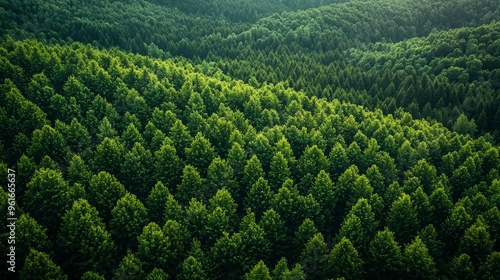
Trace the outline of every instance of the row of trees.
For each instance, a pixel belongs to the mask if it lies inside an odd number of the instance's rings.
[[[277,279],[373,278],[452,279],[456,277],[496,277],[500,261],[498,234],[500,230],[500,161],[499,150],[488,137],[475,138],[447,130],[439,123],[416,119],[401,110],[385,116],[380,109],[371,112],[359,106],[307,95],[282,83],[255,88],[215,71],[209,76],[202,74],[212,65],[206,64],[195,67],[185,61],[159,60],[114,50],[98,50],[88,45],[50,46],[34,41],[17,41],[10,39],[1,43],[0,122],[6,127],[1,136],[1,170],[16,169],[16,200],[20,208],[16,234],[18,264],[21,278],[46,277],[54,279],[120,279],[128,277],[158,279]],[[4,182],[0,209],[6,212],[7,195]],[[5,227],[1,233],[4,238],[8,233]]]

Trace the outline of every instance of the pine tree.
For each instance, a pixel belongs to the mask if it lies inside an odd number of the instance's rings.
[[[332,234],[333,228],[335,206],[334,203],[334,186],[332,181],[328,173],[323,170],[321,170],[317,176],[312,187],[309,192],[313,197],[319,204],[321,209],[321,213],[325,214],[325,221],[323,224],[319,224],[318,226],[321,232],[328,234]]]
[[[300,263],[303,267],[305,272],[308,279],[325,279],[324,268],[328,255],[328,249],[323,236],[321,233],[316,233],[312,238],[308,240],[305,246],[300,255]]]
[[[207,171],[207,179],[204,185],[204,194],[205,200],[213,196],[219,190],[223,188],[227,189],[231,194],[234,198],[239,192],[239,187],[234,177],[234,173],[232,167],[224,160],[217,156],[210,164]]]
[[[73,272],[73,276],[78,277],[87,271],[93,271],[102,273],[108,275],[114,266],[114,260],[116,256],[116,247],[111,237],[98,213],[97,209],[92,206],[84,199],[79,199],[73,203],[72,207],[63,217],[57,244],[60,251],[64,259],[64,268]]]
[[[133,253],[129,251],[119,264],[114,275],[113,279],[117,280],[122,279],[141,279],[145,277],[145,273],[142,266],[142,263],[138,257]]]
[[[148,194],[149,194],[154,183],[153,178],[153,171],[150,164],[154,161],[151,152],[143,147],[142,143],[136,142],[128,153],[124,157],[124,161],[121,166],[121,172],[120,179],[127,188],[127,190],[136,195],[140,200],[145,200]]]
[[[286,159],[281,152],[277,151],[272,158],[270,164],[270,170],[268,176],[270,185],[274,191],[277,191],[287,179],[290,179],[291,175],[290,169],[288,163]]]
[[[292,246],[290,242],[287,242],[286,228],[284,222],[279,214],[272,208],[264,212],[259,222],[259,225],[264,231],[266,239],[268,240],[270,244],[269,263],[275,263],[288,252],[289,247]]]
[[[401,248],[395,240],[394,235],[387,227],[383,231],[379,231],[371,242],[369,247],[369,251],[367,263],[368,275],[369,279],[394,279],[400,277],[403,263],[402,262]]]
[[[198,172],[195,167],[190,165],[186,165],[183,170],[183,175],[180,183],[177,187],[177,191],[176,196],[178,197],[181,204],[185,205],[193,198],[200,200],[204,200],[205,197],[203,187],[203,180]]]
[[[265,233],[263,229],[255,222],[255,214],[252,211],[242,218],[240,226],[239,233],[241,237],[241,248],[243,260],[242,264],[245,272],[251,269],[252,265],[268,256],[270,252],[270,246],[269,242],[265,237]]]
[[[433,259],[429,254],[428,250],[426,246],[421,240],[418,235],[413,242],[406,246],[404,250],[403,259],[403,276],[407,279],[435,279],[437,271],[435,263]]]
[[[170,193],[168,188],[164,186],[161,182],[157,182],[151,191],[151,192],[146,200],[146,209],[148,210],[148,214],[149,220],[158,224],[164,224],[165,222],[164,218],[165,208],[165,203]]]
[[[126,193],[124,186],[112,175],[106,172],[102,171],[92,177],[89,184],[88,195],[89,200],[90,204],[96,207],[100,215],[106,223],[111,219],[111,211],[115,206],[118,200],[123,197]]]
[[[194,257],[190,256],[182,262],[182,270],[178,277],[179,280],[205,280],[207,276],[205,271],[201,262]]]
[[[263,261],[259,261],[251,270],[250,272],[246,274],[244,279],[247,280],[272,280],[269,270]]]
[[[34,249],[40,252],[50,253],[52,249],[52,245],[47,235],[47,230],[42,227],[37,221],[28,214],[22,214],[16,222],[16,229],[17,233],[15,237],[15,241],[19,245],[15,246],[16,250],[16,262],[21,265],[18,266],[21,267],[29,253],[30,253],[30,249]]]
[[[448,279],[464,279],[464,280],[468,279],[473,280],[471,279],[476,279],[476,277],[473,264],[472,264],[470,256],[466,254],[462,254],[458,256],[457,256],[451,261],[450,266],[449,272],[450,278]]]
[[[111,219],[109,223],[110,232],[119,247],[121,252],[125,252],[127,248],[135,251],[137,247],[137,237],[142,231],[143,227],[149,223],[148,218],[147,210],[142,203],[134,194],[126,193],[124,197],[120,198],[111,212]]]
[[[180,183],[181,179],[182,171],[184,164],[181,160],[177,155],[176,150],[173,146],[169,144],[164,142],[160,148],[160,149],[155,152],[154,163],[155,177],[157,181],[161,181],[167,188],[172,189]]]
[[[30,279],[41,280],[45,279],[64,280],[68,279],[67,275],[64,274],[60,267],[53,262],[50,257],[46,253],[40,252],[32,248],[26,259],[22,270],[19,274],[19,279],[26,280]]]
[[[464,253],[468,254],[471,258],[472,263],[477,266],[487,259],[488,255],[490,255],[493,251],[494,241],[491,240],[490,235],[485,225],[480,221],[478,221],[467,229],[464,234],[460,241],[458,249],[458,253]]]
[[[387,219],[387,225],[390,230],[394,232],[395,238],[398,242],[403,244],[408,243],[416,236],[417,232],[420,228],[418,219],[417,215],[417,211],[414,206],[409,195],[404,194],[393,203],[389,212]]]
[[[170,253],[171,247],[170,240],[164,236],[162,229],[156,223],[152,222],[143,228],[142,234],[137,237],[138,241],[138,249],[136,255],[142,263],[145,272],[151,272],[155,268],[168,268],[168,257]]]
[[[340,242],[336,244],[328,256],[325,274],[326,273],[327,277],[332,278],[360,279],[362,279],[364,274],[363,265],[363,260],[360,258],[356,249],[351,242],[347,238],[343,237]]]
[[[250,210],[255,213],[256,217],[261,217],[264,212],[269,208],[273,195],[273,194],[268,183],[264,178],[260,177],[252,186],[249,191],[244,203],[245,208]]]

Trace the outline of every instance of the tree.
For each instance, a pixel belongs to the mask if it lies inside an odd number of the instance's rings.
[[[234,198],[239,194],[239,187],[237,183],[234,178],[234,173],[232,168],[227,161],[220,158],[221,157],[215,157],[208,167],[207,174],[207,179],[205,182],[205,187],[204,196],[205,200],[213,196],[220,189],[224,188],[228,190]]]
[[[32,214],[33,216],[42,226],[47,228],[48,234],[50,236],[54,236],[58,228],[61,221],[61,218],[64,214],[71,206],[73,198],[72,190],[59,172],[43,168],[36,171],[28,185],[25,197],[24,207],[27,212]]]
[[[240,182],[240,197],[244,197],[247,193],[248,194],[253,184],[255,184],[260,177],[265,177],[261,162],[256,155],[253,155],[247,162],[244,168],[243,174],[242,178]]]
[[[182,159],[186,158],[185,150],[192,144],[193,140],[191,136],[188,131],[187,127],[179,120],[176,120],[174,124],[170,130],[168,134],[168,137],[173,141],[176,152],[177,150],[177,155]],[[205,141],[201,141],[202,144]]]
[[[244,204],[246,209],[254,212],[257,217],[261,217],[264,212],[269,208],[273,195],[273,194],[268,183],[264,178],[260,177],[252,186],[249,191],[245,199]]]
[[[75,154],[71,158],[67,172],[67,176],[69,184],[73,184],[78,183],[87,187],[92,175],[88,167],[85,163],[80,156]]]
[[[168,239],[171,245],[170,248],[169,253],[166,257],[170,268],[166,271],[173,275],[177,275],[180,271],[181,265],[182,260],[186,258],[189,244],[191,240],[190,235],[186,227],[180,223],[174,220],[168,220],[165,224],[162,229],[165,238]]]
[[[456,251],[461,240],[467,228],[469,228],[473,221],[471,215],[468,214],[463,206],[457,205],[453,210],[451,214],[444,222],[442,226],[442,231],[443,239],[446,245],[446,250],[444,250],[450,254],[448,255],[453,255]]]
[[[283,256],[287,253],[290,246],[293,246],[287,240],[287,231],[285,227],[285,224],[281,217],[275,210],[271,208],[263,213],[261,218],[259,222],[259,226],[263,229],[266,238],[269,242],[270,246],[269,261],[268,263],[275,263]]]
[[[494,279],[499,276],[500,258],[500,252],[492,252],[487,258],[481,265],[479,268],[478,275],[481,279],[486,279],[490,280]]]
[[[141,144],[141,146],[145,146],[145,142],[142,136],[139,131],[133,123],[130,123],[125,129],[123,132],[121,137],[126,149],[130,150],[131,149],[137,144],[135,143]]]
[[[417,215],[417,211],[414,206],[409,195],[404,194],[393,202],[386,221],[388,227],[393,233],[394,231],[395,238],[398,242],[403,244],[408,243],[416,236],[417,232],[420,228],[418,219]]]
[[[363,260],[360,258],[356,249],[351,242],[347,238],[343,237],[340,242],[335,245],[331,251],[328,256],[326,268],[326,273],[327,277],[332,278],[340,278],[342,277],[348,279],[362,279],[364,274],[363,265]]]
[[[161,269],[157,268],[154,268],[147,276],[145,279],[148,280],[167,280],[169,279],[169,275]]]
[[[33,158],[35,162],[39,162],[45,155],[49,156],[57,162],[58,164],[65,165],[67,161],[67,156],[69,152],[69,149],[63,135],[50,126],[45,124],[42,129],[38,129],[33,131],[31,145],[28,149],[28,154]]]
[[[225,212],[229,220],[230,226],[232,229],[237,225],[238,221],[237,212],[238,206],[227,189],[222,189],[220,191],[219,189],[213,198],[209,199],[209,210],[215,210],[218,206]]]
[[[431,220],[434,225],[440,225],[451,213],[453,208],[453,204],[450,199],[444,188],[440,187],[435,189],[429,197],[429,201],[431,205],[431,211],[432,209],[431,216]]]
[[[304,247],[310,239],[314,237],[314,235],[318,233],[318,230],[315,225],[313,221],[306,217],[295,232],[294,237],[292,242],[293,246],[293,249],[289,251],[288,255],[291,259],[295,259],[299,257],[300,253],[303,251]]]
[[[176,194],[179,199],[180,203],[184,205],[187,205],[189,201],[193,198],[200,200],[206,200],[205,197],[203,187],[203,180],[200,175],[196,168],[191,165],[186,165],[183,170],[183,174],[181,182],[177,187],[177,192]]]
[[[89,201],[91,205],[95,206],[101,216],[105,222],[109,221],[111,217],[111,212],[114,207],[119,199],[125,196],[126,191],[123,185],[112,175],[106,172],[102,171],[97,174],[98,175],[93,175],[91,179],[89,184],[88,195]]]
[[[143,264],[144,269],[146,273],[150,272],[156,268],[168,268],[168,256],[170,255],[171,245],[170,240],[164,236],[162,229],[161,229],[156,223],[152,222],[143,228],[142,234],[137,237],[138,241],[138,249],[136,255]]]
[[[97,134],[97,138],[99,142],[101,142],[106,138],[114,139],[118,137],[118,133],[106,116],[104,116],[104,117],[101,121],[98,127],[99,132]]]
[[[421,240],[421,239],[417,236],[412,243],[406,246],[403,256],[403,277],[410,279],[435,279],[437,271],[436,266],[433,259],[429,254],[428,250],[426,246]]]
[[[23,268],[19,275],[19,279],[27,280],[30,279],[38,279],[42,280],[44,279],[65,280],[69,278],[64,274],[60,267],[53,262],[50,257],[46,253],[40,252],[34,249],[30,249],[30,252],[26,258]]]
[[[272,280],[269,270],[263,261],[259,261],[252,269],[250,272],[245,275],[245,280]]]
[[[290,169],[288,163],[286,159],[281,152],[277,151],[272,158],[270,164],[270,168],[268,176],[269,180],[269,183],[272,188],[272,190],[277,191],[287,179],[290,179],[291,175]]]
[[[475,123],[474,119],[473,119],[469,121],[467,117],[463,114],[460,114],[455,123],[453,126],[453,130],[461,134],[468,134],[474,137],[477,131],[477,127]]]
[[[325,243],[323,235],[320,233],[316,233],[312,238],[308,240],[305,246],[300,255],[300,264],[302,265],[308,279],[325,279],[325,273],[323,269],[327,260],[328,252],[327,244]]]
[[[205,280],[207,276],[205,271],[201,262],[194,257],[190,256],[182,262],[182,270],[178,277],[179,280]]]
[[[215,153],[214,149],[209,141],[205,138],[201,132],[198,132],[191,143],[190,147],[185,149],[187,163],[195,167],[200,173],[201,177],[206,177],[207,173],[207,169],[209,165],[215,157]]]
[[[145,274],[143,269],[141,260],[133,253],[129,251],[119,264],[114,275],[113,279],[117,280],[122,279],[141,279],[145,277]]]
[[[186,226],[193,237],[201,240],[203,236],[204,230],[205,229],[208,217],[208,211],[204,203],[200,201],[192,198],[185,210],[186,215],[185,222]]]
[[[251,212],[242,218],[240,225],[239,233],[241,237],[241,249],[243,260],[242,259],[243,270],[247,271],[257,262],[267,257],[270,252],[270,246],[269,242],[265,237],[265,233],[263,229],[255,222],[255,214]]]
[[[368,269],[367,274],[370,279],[394,279],[400,277],[403,263],[402,262],[401,248],[394,238],[394,233],[387,228],[382,231],[379,231],[369,245],[369,250],[367,262],[367,267]]]
[[[170,220],[174,220],[179,222],[183,221],[184,213],[182,207],[172,194],[169,194],[165,202],[165,207],[163,220],[166,221]]]
[[[169,144],[164,142],[158,151],[155,152],[154,163],[155,177],[157,181],[161,181],[167,188],[172,189],[179,184],[181,180],[181,176],[184,163],[181,160],[176,154],[176,150],[173,146]]]
[[[240,278],[243,274],[243,268],[242,263],[243,259],[241,255],[241,237],[239,233],[231,234],[224,232],[223,234],[212,247],[207,257],[208,262],[212,264],[208,269],[209,278],[214,279],[235,279]]]
[[[22,265],[32,249],[42,252],[50,253],[52,249],[52,245],[47,235],[46,231],[36,220],[26,213],[20,216],[16,223],[16,234],[15,238],[16,244],[16,262],[20,263],[19,267],[22,267]]]
[[[228,164],[232,167],[236,181],[240,181],[243,175],[245,164],[246,166],[246,158],[247,158],[245,150],[242,147],[238,142],[234,142],[229,150],[227,158]]]
[[[480,221],[478,221],[467,229],[464,234],[459,243],[458,252],[468,254],[471,258],[472,263],[478,266],[493,252],[494,241],[491,240],[490,235],[485,225]]]
[[[96,146],[96,151],[93,159],[92,160],[92,167],[95,172],[100,172],[105,171],[115,176],[119,176],[121,173],[121,163],[123,162],[124,154],[124,145],[115,139],[111,139],[106,137],[100,144]]]
[[[450,264],[450,272],[449,270],[450,279],[468,279],[473,280],[471,279],[476,279],[476,277],[473,264],[472,264],[470,256],[466,254],[462,254],[460,255],[455,257]]]
[[[124,157],[124,161],[121,166],[121,175],[120,177],[123,183],[127,188],[127,190],[136,195],[139,199],[144,200],[146,198],[154,184],[153,177],[153,171],[150,164],[154,161],[151,152],[143,147],[144,146],[137,141],[133,146],[133,147]]]
[[[165,203],[170,193],[169,189],[164,185],[160,182],[157,182],[151,191],[146,201],[146,209],[148,210],[148,214],[149,220],[158,224],[164,224],[165,222],[164,218],[165,208]]]
[[[334,186],[332,181],[328,173],[323,170],[321,170],[317,176],[309,192],[313,197],[319,204],[321,209],[321,213],[325,214],[325,223],[317,225],[321,232],[328,234],[332,234],[333,228],[335,206],[334,201]]]
[[[135,251],[137,247],[137,237],[141,232],[144,226],[149,223],[148,218],[147,210],[142,203],[134,194],[127,193],[117,201],[116,205],[111,212],[111,219],[109,223],[110,232],[119,247],[121,252],[125,252],[127,248]]]
[[[80,279],[83,280],[105,280],[104,276],[103,276],[98,273],[92,271],[88,271],[84,273]]]
[[[315,145],[311,146],[313,147],[308,147],[298,161],[297,166],[298,174],[297,174],[297,179],[301,178],[307,174],[311,174],[315,178],[321,170],[328,170],[328,160],[325,156],[322,150]]]
[[[58,247],[64,259],[64,268],[73,272],[73,276],[78,277],[87,271],[94,271],[109,275],[113,267],[116,254],[116,247],[105,225],[99,216],[97,209],[92,206],[84,199],[79,199],[74,202],[71,209],[67,211],[63,218],[57,243]]]

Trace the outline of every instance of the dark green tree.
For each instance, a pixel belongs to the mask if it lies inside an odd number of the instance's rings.
[[[89,183],[88,196],[90,204],[96,207],[100,215],[106,223],[111,219],[111,212],[114,207],[119,199],[125,196],[126,191],[123,185],[112,175],[106,172],[102,171],[97,174],[98,175],[93,175]]]
[[[157,181],[161,181],[168,189],[173,189],[180,183],[181,179],[182,171],[184,164],[181,160],[176,154],[176,150],[173,146],[169,144],[164,142],[160,148],[160,149],[155,152],[154,163],[155,177]]]
[[[191,165],[185,165],[183,171],[183,175],[181,181],[181,183],[177,186],[177,190],[176,195],[182,205],[187,205],[189,201],[193,198],[200,200],[206,200],[203,188],[203,180],[200,175],[196,168]]]
[[[182,264],[182,268],[181,272],[178,277],[178,279],[183,280],[203,280],[207,279],[206,273],[204,269],[203,268],[203,264],[193,256],[190,256],[184,260]]]
[[[326,263],[328,255],[328,249],[323,236],[321,233],[316,233],[306,244],[300,255],[300,262],[305,272],[308,279],[325,279],[325,272],[323,269]]]
[[[367,276],[371,279],[383,279],[396,278],[400,277],[403,263],[400,245],[394,240],[394,234],[387,227],[383,231],[379,231],[371,242],[369,248],[367,263]]]
[[[16,244],[16,262],[20,263],[19,267],[21,267],[30,252],[30,248],[41,252],[51,253],[52,248],[52,244],[48,238],[46,229],[39,225],[37,221],[28,214],[22,214],[16,222],[16,229],[17,233],[15,237]]]
[[[133,253],[129,251],[121,261],[118,266],[114,274],[113,279],[119,280],[120,279],[140,279],[145,278],[145,274],[143,269],[141,260]]]
[[[79,199],[73,203],[72,208],[68,210],[62,219],[63,220],[58,237],[57,244],[63,258],[64,268],[72,272],[72,276],[77,277],[81,276],[85,271],[93,271],[109,275],[115,264],[116,252],[116,246],[111,237],[98,213],[97,209],[92,206],[84,199]]]
[[[473,280],[471,279],[476,279],[476,277],[474,269],[474,265],[472,264],[470,256],[464,253],[454,258],[453,259],[450,264],[449,273],[450,278],[448,279],[468,279]]]
[[[251,187],[244,202],[244,207],[254,212],[257,217],[260,218],[264,212],[268,209],[271,203],[272,197],[273,199],[273,194],[268,183],[264,178],[260,177]]]
[[[168,268],[168,256],[170,255],[171,245],[170,239],[166,238],[161,228],[156,223],[152,222],[143,228],[142,234],[137,237],[138,241],[138,249],[136,255],[142,263],[145,272],[150,273],[153,269],[158,268]]]
[[[109,223],[110,232],[117,244],[121,252],[125,252],[128,249],[135,251],[137,247],[137,237],[142,231],[143,227],[149,223],[147,210],[140,200],[135,195],[127,193],[123,197],[118,200],[115,207],[111,210],[111,219]]]
[[[153,172],[151,165],[153,158],[151,152],[143,147],[142,143],[136,142],[128,153],[125,154],[123,162],[121,166],[121,173],[120,177],[123,184],[126,186],[127,190],[136,195],[140,199],[144,201],[154,185]]]
[[[165,208],[165,203],[170,193],[168,188],[160,182],[157,182],[151,191],[145,203],[148,214],[149,220],[158,224],[165,224],[164,216]]]
[[[394,202],[391,207],[386,222],[389,229],[394,232],[395,238],[398,243],[404,244],[408,243],[416,236],[417,232],[420,228],[417,213],[417,211],[414,206],[409,195],[404,194]]]
[[[332,278],[359,279],[363,279],[364,272],[363,265],[363,260],[360,258],[356,249],[353,245],[348,239],[344,237],[333,247],[332,251],[328,254],[327,264],[325,268],[325,273],[328,277]]]
[[[290,179],[291,175],[290,169],[288,163],[286,159],[281,152],[277,151],[272,158],[270,164],[270,168],[268,176],[270,185],[273,191],[277,191],[287,179]]]
[[[20,271],[19,275],[19,279],[27,280],[30,279],[45,279],[64,280],[68,279],[67,275],[63,273],[60,267],[51,260],[50,256],[45,253],[38,251],[34,249],[30,249],[30,253],[26,258],[22,271]]]
[[[404,250],[403,257],[403,277],[410,279],[435,279],[437,271],[435,263],[433,259],[430,255],[426,246],[418,236],[417,236],[413,242],[406,246]]]

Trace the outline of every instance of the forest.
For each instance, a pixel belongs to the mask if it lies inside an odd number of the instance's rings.
[[[59,0],[1,0],[0,5],[0,215],[4,221],[0,231],[2,262],[1,279],[176,279],[183,280],[420,279],[498,279],[500,272],[500,9],[497,0],[254,0],[208,1],[140,0],[89,1]]]

